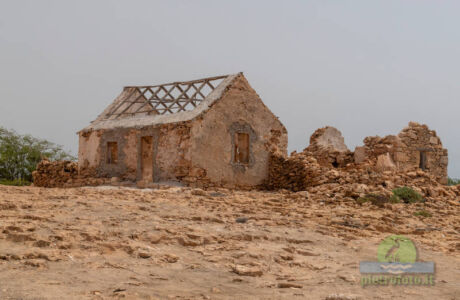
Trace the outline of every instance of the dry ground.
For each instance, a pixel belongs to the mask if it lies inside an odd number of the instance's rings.
[[[228,190],[206,191],[178,187],[157,190],[105,187],[91,188],[51,189],[0,186],[0,299],[270,299],[387,299],[460,299],[460,228],[458,203],[427,203],[423,208],[433,213],[431,218],[414,217],[413,212],[420,208],[416,205],[393,204],[381,209],[370,205],[359,206],[350,202],[330,201],[327,194],[324,201],[310,201],[304,193],[241,192]],[[432,287],[360,287],[359,261],[375,261],[378,243],[386,236],[396,232],[405,234],[416,242],[421,260],[436,262],[436,285]],[[333,294],[342,294],[342,298],[333,298]]]

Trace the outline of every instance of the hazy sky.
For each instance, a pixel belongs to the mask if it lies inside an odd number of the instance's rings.
[[[341,130],[349,147],[353,150],[366,136],[396,134],[412,120],[427,124],[439,134],[445,147],[449,149],[449,175],[460,178],[460,132],[458,118],[460,110],[460,1],[424,0],[356,0],[280,1],[254,0],[232,1],[200,0],[128,1],[0,0],[0,125],[53,141],[76,153],[78,145],[77,131],[87,125],[119,94],[125,85],[143,85],[193,79],[242,71],[267,105],[287,127],[289,134],[289,151],[306,148],[310,136],[316,128],[331,124]]]

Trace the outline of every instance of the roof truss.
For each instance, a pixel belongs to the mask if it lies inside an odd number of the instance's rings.
[[[171,114],[183,111],[192,110],[200,104],[228,75],[225,75],[184,82],[175,82],[166,84],[150,86],[128,86],[124,88],[130,90],[128,96],[122,101],[117,104],[106,114],[105,118],[109,119],[114,119],[129,115],[133,116],[141,114]]]

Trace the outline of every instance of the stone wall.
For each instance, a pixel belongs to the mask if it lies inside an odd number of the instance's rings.
[[[333,127],[327,126],[328,127],[321,128],[315,131],[311,136],[309,146],[303,151],[304,155],[314,157],[320,165],[333,168],[342,167],[353,161],[353,153],[348,148],[345,143],[341,132],[337,129]]]
[[[151,127],[135,129],[124,129],[102,130],[83,133],[80,133],[79,166],[80,173],[93,177],[99,177],[104,178],[117,177],[121,180],[135,181],[140,179],[141,174],[139,172],[140,139],[144,136],[153,136],[153,151],[152,155],[155,162],[153,166],[155,181],[177,180],[184,176],[184,167],[187,165],[186,160],[190,146],[190,122],[182,122],[184,123],[167,124]],[[115,165],[107,163],[107,142],[116,142],[118,146],[118,161]]]
[[[422,125],[412,122],[404,129],[398,135],[402,142],[402,146],[396,154],[395,161],[398,165],[400,169],[409,169],[420,165],[421,152],[426,154],[426,162],[425,171],[437,177],[440,182],[447,185],[448,173],[447,175],[448,159],[448,150],[444,149],[440,139],[434,130],[430,130],[427,125]]]
[[[71,161],[63,161],[51,162],[47,160],[43,160],[37,165],[36,170],[32,173],[34,185],[41,187],[62,187],[67,182],[77,177],[78,175],[78,167],[76,163]]]
[[[368,137],[364,139],[364,145],[355,149],[354,157],[355,163],[361,163],[365,161],[369,161],[376,165],[377,169],[381,171],[390,170],[394,169],[403,172],[421,168],[421,156],[425,155],[426,162],[423,167],[424,171],[433,175],[443,184],[447,184],[448,150],[444,149],[440,140],[435,131],[429,129],[427,125],[422,125],[411,121],[408,126],[401,131],[397,136],[391,135],[384,137]]]

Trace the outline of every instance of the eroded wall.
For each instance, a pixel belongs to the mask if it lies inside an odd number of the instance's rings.
[[[415,167],[420,167],[421,152],[426,154],[426,161],[425,170],[439,178],[442,183],[447,184],[448,150],[444,149],[440,139],[434,130],[430,130],[427,125],[421,125],[417,123],[411,122],[408,127],[402,130],[398,135],[401,140],[402,144],[395,154],[395,160],[401,169],[407,169]]]
[[[320,165],[337,168],[346,166],[349,163],[353,161],[353,154],[347,147],[341,132],[337,129],[330,126],[326,126],[315,131],[311,136],[309,146],[303,150],[305,155],[314,157]]]
[[[190,123],[183,123],[181,124],[175,124],[163,125],[138,129],[119,129],[92,131],[85,133],[80,133],[79,166],[80,173],[84,173],[99,177],[118,177],[123,180],[138,181],[142,179],[141,166],[141,138],[144,136],[151,136],[153,141],[153,145],[151,150],[153,159],[152,165],[154,181],[179,180],[184,176],[188,174],[188,170],[184,173],[183,168],[184,162],[190,157],[189,153],[190,145]],[[113,164],[108,163],[107,156],[108,155],[107,146],[107,142],[116,142],[118,146],[118,159],[117,163]],[[188,161],[187,166],[191,165]]]
[[[424,153],[426,160],[423,167],[424,171],[436,176],[440,183],[447,184],[448,150],[443,148],[441,141],[434,130],[430,130],[427,125],[422,125],[411,121],[408,126],[401,131],[397,136],[391,135],[384,137],[368,137],[364,139],[364,146],[357,147],[355,151],[355,162],[360,163],[364,161],[374,161],[378,170],[383,171],[395,169],[402,171],[407,171],[415,169],[421,169],[423,164],[421,164],[421,153]]]
[[[100,144],[100,132],[80,132],[79,137],[78,166],[79,170],[86,171],[95,170],[98,166],[101,158],[101,154],[99,146]]]

